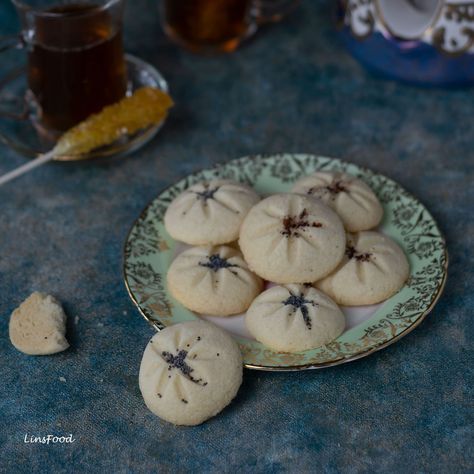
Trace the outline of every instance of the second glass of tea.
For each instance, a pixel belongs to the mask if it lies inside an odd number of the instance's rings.
[[[164,31],[175,41],[194,52],[202,53],[227,52],[235,50],[243,40],[253,34],[261,23],[277,21],[299,2],[297,0],[161,0],[161,14]]]
[[[37,127],[51,138],[70,128],[94,113],[98,112],[105,106],[118,101],[125,95],[127,86],[126,68],[122,40],[122,21],[124,0],[89,0],[85,1],[37,0],[12,0],[19,14],[22,27],[21,37],[28,54],[27,71],[30,98],[36,110]]]

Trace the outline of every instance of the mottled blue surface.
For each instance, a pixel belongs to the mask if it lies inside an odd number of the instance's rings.
[[[474,189],[474,90],[423,90],[373,78],[343,50],[330,23],[331,1],[307,1],[282,24],[268,27],[233,55],[208,58],[194,56],[175,47],[160,32],[155,0],[130,1],[126,23],[126,49],[156,65],[168,79],[177,105],[166,126],[152,143],[131,157],[107,161],[47,165],[0,189],[0,472],[326,472],[333,473],[394,472],[457,473],[473,471],[472,388]],[[446,236],[450,255],[449,277],[444,296],[422,325],[395,345],[360,361],[327,370],[277,374],[247,371],[237,399],[220,416],[197,428],[176,428],[157,419],[144,407],[136,379],[142,352],[153,331],[139,315],[126,294],[121,275],[122,247],[127,230],[140,211],[159,191],[187,173],[223,160],[260,152],[306,152],[337,156],[385,173],[416,194],[432,212]],[[28,357],[16,351],[8,341],[8,314],[33,290],[52,292],[63,302],[69,315],[68,332],[71,349],[52,357]],[[72,445],[33,445],[22,442],[25,434],[72,434],[76,440]],[[12,32],[16,27],[7,1],[0,3],[0,33]],[[23,163],[25,159],[2,147],[0,157],[0,173]],[[1,75],[14,60],[1,58]]]

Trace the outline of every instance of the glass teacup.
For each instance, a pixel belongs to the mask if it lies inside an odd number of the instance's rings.
[[[122,20],[124,0],[95,0],[70,2],[59,0],[12,0],[20,17],[22,28],[18,46],[23,46],[28,53],[27,72],[30,101],[36,109],[36,119],[39,127],[50,136],[64,131],[106,106],[119,100],[124,96],[127,88],[126,71],[122,41]]]

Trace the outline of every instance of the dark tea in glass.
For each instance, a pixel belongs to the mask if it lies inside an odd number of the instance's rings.
[[[28,82],[37,110],[39,126],[49,132],[64,131],[110,104],[118,101],[126,94],[126,71],[122,41],[122,26],[121,21],[123,0],[113,1],[62,2],[57,1],[31,2],[44,4],[44,8],[22,18],[28,23],[23,30],[28,52]]]
[[[265,22],[278,21],[299,0],[161,0],[161,12],[164,29],[169,36],[179,43],[195,52],[229,52],[234,50],[243,40],[255,32],[259,24]]]
[[[169,35],[191,48],[197,48],[201,49],[206,47],[219,49],[223,51],[231,51],[238,45],[242,37],[246,35],[250,27],[250,8],[253,0],[164,0],[164,8],[163,8],[165,27]]]

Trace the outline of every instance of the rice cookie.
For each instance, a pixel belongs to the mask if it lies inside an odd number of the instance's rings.
[[[302,178],[296,182],[292,189],[293,192],[305,194],[312,196],[319,199],[336,211],[342,220],[346,230],[350,232],[354,232],[371,229],[377,226],[380,222],[383,216],[383,207],[374,193],[363,181],[353,176],[346,173],[336,172],[318,172]]]
[[[277,194],[266,198],[251,209],[244,221],[241,228],[239,244],[245,259],[252,270],[264,279],[277,283],[299,283],[312,282],[325,276],[336,268],[343,256],[345,247],[345,232],[341,221],[335,212],[320,201],[308,196],[293,194]]]
[[[237,393],[242,381],[243,364],[240,350],[237,344],[225,331],[210,323],[200,320],[181,323],[165,328],[152,337],[145,349],[141,363],[139,374],[139,386],[146,405],[157,416],[176,425],[197,425],[216,415],[230,403]]]
[[[262,291],[263,285],[262,279],[250,271],[239,250],[228,246],[210,246],[206,247],[194,247],[184,251],[172,262],[167,275],[168,287],[172,295],[187,308],[198,313],[219,316],[227,316],[244,312],[249,306],[255,297]]]
[[[255,299],[246,314],[245,322],[250,333],[259,341],[274,351],[285,352],[296,352],[319,347],[335,339],[343,332],[345,325],[345,316],[334,301],[322,292],[309,285],[301,285],[291,284],[283,286],[275,286],[265,291]]]
[[[38,292],[34,292],[16,309],[12,313],[9,325],[9,335],[11,342],[15,348],[24,353],[30,355],[49,355],[63,351],[70,346],[65,336],[66,330],[66,316],[61,305],[54,297]]]
[[[175,239],[191,245],[212,245],[228,243],[237,240],[241,223],[252,206],[260,200],[258,194],[249,187],[240,183],[227,180],[218,179],[195,184],[174,199],[169,206],[164,217],[164,223],[167,231]]]
[[[348,234],[345,256],[337,269],[327,277],[316,283],[317,287],[326,293],[341,305],[353,306],[374,304],[385,300],[393,295],[402,288],[409,275],[409,263],[402,249],[391,239],[385,235],[374,231],[365,231],[355,234]]]

